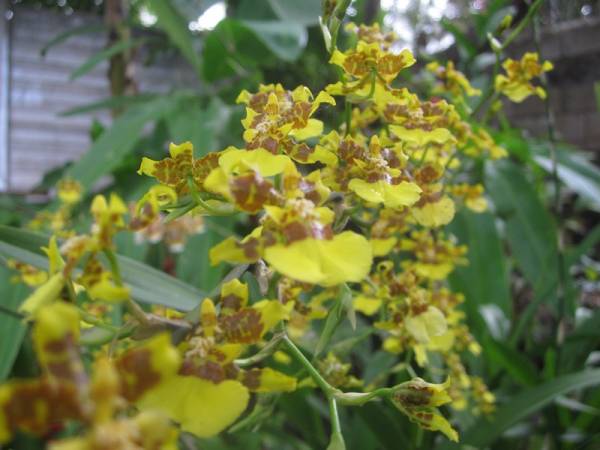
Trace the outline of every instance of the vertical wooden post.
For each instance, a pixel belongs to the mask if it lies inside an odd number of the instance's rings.
[[[133,76],[133,71],[132,56],[133,50],[129,49],[111,57],[109,62],[108,77],[112,96],[133,95],[138,91]],[[123,0],[105,0],[105,22],[108,28],[108,45],[109,47],[122,40],[130,39],[131,35],[131,31],[127,23],[128,9],[127,2]],[[112,112],[113,116],[117,116],[121,112],[121,108],[115,108]]]

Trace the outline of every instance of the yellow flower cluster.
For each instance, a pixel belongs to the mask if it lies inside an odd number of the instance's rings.
[[[542,87],[533,85],[531,81],[535,78],[539,77],[544,73],[553,69],[552,63],[548,61],[539,62],[539,57],[537,53],[527,52],[519,61],[508,58],[502,65],[507,75],[499,74],[495,80],[495,90],[507,96],[511,101],[519,103],[532,95],[536,95],[542,99],[546,99],[546,92]]]
[[[261,85],[255,93],[243,91],[236,100],[245,106],[243,148],[232,147],[198,156],[190,142],[171,144],[168,156],[161,160],[143,158],[138,172],[158,182],[139,200],[126,224],[127,209],[121,198],[97,196],[90,205],[94,223],[88,235],[63,234],[67,238],[60,248],[53,237],[48,247],[49,271],[40,273],[13,262],[28,283],[38,286],[20,310],[35,320],[34,338],[43,373],[37,380],[12,382],[0,388],[0,442],[6,442],[19,429],[42,435],[54,420],[76,420],[84,425],[84,436],[53,443],[55,449],[88,448],[129,448],[124,443],[135,442],[138,448],[171,448],[177,436],[171,422],[200,437],[213,436],[229,426],[245,411],[255,393],[293,391],[298,385],[296,378],[267,366],[252,367],[270,357],[284,364],[293,356],[308,369],[312,381],[302,380],[302,386],[319,386],[331,400],[353,405],[382,395],[424,429],[440,431],[454,441],[459,436],[437,407],[448,403],[456,409],[470,408],[476,413],[492,413],[495,399],[480,378],[470,376],[460,356],[467,352],[477,356],[481,349],[467,328],[460,306],[463,296],[450,290],[447,279],[457,266],[467,264],[467,250],[445,229],[461,206],[480,213],[488,208],[482,185],[469,183],[463,167],[480,158],[498,159],[507,155],[483,127],[470,123],[464,97],[480,94],[452,64],[427,66],[438,80],[431,99],[425,100],[401,85],[397,75],[416,62],[410,51],[393,52],[393,36],[376,27],[350,25],[347,29],[359,36],[356,45],[344,51],[334,50],[329,61],[340,69],[341,79],[315,95],[303,85],[290,91],[279,84]],[[253,225],[243,238],[228,237],[208,252],[211,264],[236,264],[241,272],[253,264],[261,296],[250,296],[248,286],[237,279],[222,281],[219,292],[201,301],[194,318],[162,309],[150,315],[131,300],[128,287],[121,281],[113,240],[116,233],[129,228],[151,239],[168,232],[156,224],[164,212],[191,220],[183,235],[197,231],[204,215],[247,215]],[[362,314],[361,323],[381,338],[383,351],[402,355],[403,365],[413,379],[390,389],[377,385],[384,375],[368,386],[332,350],[313,367],[293,342],[314,338],[312,322],[326,319],[324,335],[332,334],[344,311],[356,327],[356,313]],[[84,300],[124,301],[133,317],[125,330],[143,343],[139,344],[123,338],[120,344],[100,351],[89,380],[78,351],[79,323],[104,324],[90,309],[75,306]],[[519,62],[509,60],[505,65],[508,75],[498,77],[495,88],[514,99],[542,93],[528,82],[551,67],[529,53]],[[64,182],[58,195],[67,206],[79,200],[75,184]],[[323,106],[340,116],[337,126],[327,130],[318,115]],[[420,372],[445,383],[427,383],[413,374],[413,357]],[[340,389],[353,387],[373,392],[343,393]],[[44,406],[19,409],[15,405],[25,402]],[[291,353],[276,351],[282,341]],[[328,346],[325,339],[315,354]]]

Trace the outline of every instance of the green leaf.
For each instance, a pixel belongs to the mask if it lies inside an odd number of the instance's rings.
[[[10,315],[0,309],[0,382],[5,380],[10,372],[26,331],[27,327],[18,317]],[[26,297],[27,290],[24,284],[13,284],[10,280],[11,274],[9,270],[0,265],[0,304],[2,308],[11,311],[17,311],[19,305],[22,299]]]
[[[295,0],[268,0],[268,2],[278,17],[287,22],[296,23],[303,25],[313,25],[318,24],[320,15],[322,14],[321,0],[305,0],[301,1]]]
[[[551,215],[546,209],[532,185],[524,175],[522,170],[513,163],[507,161],[502,164],[488,165],[486,172],[486,188],[493,200],[498,214],[504,219],[506,236],[512,253],[519,268],[537,293],[544,291],[546,287],[556,282],[558,275],[557,242],[557,236],[555,224]]]
[[[108,129],[97,139],[83,156],[69,168],[66,175],[79,181],[85,189],[91,188],[96,181],[119,165],[123,157],[133,150],[141,135],[146,124],[151,121],[160,119],[174,110],[181,99],[177,95],[167,97],[160,97],[140,105],[133,106],[115,120],[112,126]]]
[[[71,73],[70,80],[72,81],[86,74],[95,68],[99,63],[116,55],[138,46],[145,42],[146,38],[142,38],[133,40],[129,39],[120,41],[109,47],[101,51],[96,53],[89,58],[81,65]]]
[[[458,48],[462,55],[464,59],[471,59],[475,57],[478,52],[477,47],[461,29],[452,21],[446,19],[442,19],[440,23],[442,27],[453,36],[457,44]]]
[[[580,152],[570,147],[556,147],[557,165],[557,174],[561,181],[571,190],[579,194],[587,206],[600,213],[600,170]],[[547,173],[552,173],[553,164],[549,152],[549,145],[540,144],[532,147],[536,153],[534,159],[538,165],[544,169]]]
[[[530,386],[537,384],[539,378],[536,369],[528,358],[522,353],[501,342],[494,340],[488,336],[483,343],[484,353],[485,358],[496,364],[505,370],[514,380],[523,385]]]
[[[209,81],[234,75],[247,78],[250,72],[261,66],[267,66],[275,64],[278,58],[285,61],[293,61],[299,57],[306,44],[307,38],[306,30],[300,24],[274,21],[240,20],[228,18],[221,21],[206,37],[203,52],[204,65],[203,70],[204,77]]]
[[[122,96],[112,96],[105,99],[69,109],[60,113],[59,115],[64,117],[88,113],[100,110],[109,109],[129,107],[133,105],[146,102],[155,98],[156,94],[138,94],[140,95]]]
[[[150,266],[121,255],[117,255],[117,260],[119,264],[123,280],[131,289],[131,294],[134,299],[144,303],[162,305],[184,311],[191,311],[205,297],[205,293]],[[47,245],[49,237],[28,231],[12,227],[0,226],[0,255],[18,260],[42,269],[47,269],[48,264],[41,247]]]
[[[510,315],[511,307],[508,274],[502,244],[496,228],[494,217],[489,213],[475,213],[464,208],[457,214],[448,229],[457,236],[460,243],[468,246],[468,266],[458,266],[450,277],[450,282],[453,289],[464,294],[466,298],[464,305],[470,322],[475,326],[480,325],[479,310],[482,305],[491,304],[497,305],[506,315]]]
[[[182,54],[192,66],[200,79],[202,76],[202,64],[198,54],[194,47],[193,36],[188,27],[188,24],[186,20],[175,7],[170,0],[147,0],[147,6],[157,17],[157,25],[166,33],[173,44],[178,47]]]
[[[510,400],[503,404],[497,409],[492,418],[485,417],[480,419],[472,426],[460,435],[460,445],[468,445],[478,448],[484,448],[492,443],[511,427],[532,415],[559,397],[569,392],[600,384],[600,368],[562,376],[535,387],[524,390],[514,395]],[[446,443],[437,448],[440,450],[462,448],[456,444]]]
[[[105,26],[101,24],[92,25],[90,24],[86,24],[84,25],[75,27],[60,33],[53,37],[45,46],[40,49],[40,53],[43,58],[51,48],[62,43],[63,42],[72,37],[84,34],[102,32],[106,30]]]
[[[566,262],[566,267],[569,268],[574,264],[576,264],[582,256],[587,254],[593,250],[600,240],[600,225],[596,225],[591,231],[587,233],[584,239],[576,246],[568,251],[565,258]]]
[[[259,40],[266,45],[269,50],[283,61],[294,61],[299,57],[307,43],[308,36],[305,28],[297,23],[291,22],[261,21],[244,21],[240,22],[252,31]]]

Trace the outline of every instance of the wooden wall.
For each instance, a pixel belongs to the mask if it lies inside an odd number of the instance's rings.
[[[8,134],[6,143],[0,142],[0,158],[4,160],[8,173],[4,189],[14,192],[26,192],[36,185],[46,171],[78,157],[90,147],[89,129],[94,117],[107,126],[111,117],[107,111],[61,118],[60,113],[71,108],[107,98],[110,94],[106,73],[108,64],[105,60],[87,74],[73,81],[69,79],[70,74],[93,54],[104,48],[107,40],[103,32],[75,36],[50,49],[44,58],[39,52],[52,38],[63,31],[77,26],[101,24],[101,18],[80,14],[66,15],[56,12],[39,9],[16,8],[12,19],[3,23],[7,28],[4,39],[8,39],[9,54],[8,65]],[[136,62],[134,76],[141,92],[166,92],[175,85],[193,85],[194,74],[178,61],[161,61],[161,65],[146,67]]]

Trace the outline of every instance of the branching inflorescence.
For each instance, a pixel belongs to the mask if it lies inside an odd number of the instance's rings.
[[[18,429],[45,436],[57,422],[78,421],[81,435],[53,441],[51,449],[96,448],[175,448],[180,429],[201,437],[213,436],[233,424],[247,409],[251,394],[288,392],[301,388],[319,388],[327,399],[331,415],[332,443],[343,444],[337,408],[386,398],[421,428],[440,431],[453,441],[459,436],[437,407],[445,405],[484,414],[493,413],[495,399],[480,378],[469,375],[461,357],[466,352],[477,356],[482,350],[469,331],[460,305],[465,298],[450,289],[447,279],[456,266],[467,264],[467,249],[442,227],[452,222],[458,207],[482,213],[487,207],[482,185],[467,183],[466,170],[472,161],[506,157],[485,128],[473,122],[466,97],[481,95],[452,64],[431,63],[427,68],[436,80],[435,97],[424,100],[397,82],[398,75],[416,62],[410,51],[392,52],[394,36],[375,27],[349,25],[348,30],[358,36],[357,45],[343,52],[332,47],[331,63],[340,68],[341,80],[315,95],[303,85],[290,91],[279,85],[261,85],[256,93],[242,91],[237,100],[246,107],[242,148],[231,147],[196,158],[192,143],[171,144],[169,157],[156,161],[144,157],[138,172],[157,181],[130,212],[119,196],[97,196],[92,203],[93,226],[87,235],[68,231],[68,211],[80,198],[77,182],[67,180],[58,187],[64,206],[56,217],[37,217],[35,227],[50,223],[54,235],[46,250],[49,263],[46,272],[13,261],[26,283],[37,287],[20,309],[33,323],[33,337],[41,369],[39,378],[10,382],[0,387],[0,442],[7,442]],[[263,298],[250,298],[248,285],[236,279],[223,282],[213,297],[204,299],[193,316],[162,308],[146,311],[132,299],[130,288],[122,280],[113,237],[123,230],[161,231],[162,212],[168,212],[167,220],[180,221],[189,217],[246,214],[254,217],[256,226],[243,238],[229,237],[210,249],[209,262],[239,265],[242,271],[255,264]],[[389,388],[382,384],[393,371],[380,374],[367,386],[333,350],[321,357],[336,327],[346,314],[355,326],[381,336],[382,350],[399,356],[395,370],[408,372],[410,380]],[[529,53],[520,61],[507,61],[496,81],[496,90],[519,102],[527,95],[544,95],[530,80],[551,67]],[[347,114],[340,128],[326,130],[318,112],[343,102]],[[125,304],[127,321],[121,327],[110,321],[105,305]],[[82,343],[80,336],[92,326],[108,334],[108,339]],[[199,231],[202,221],[178,228],[177,248],[184,246],[184,234]],[[324,324],[316,349],[302,346],[316,325]],[[292,359],[304,370],[294,375],[284,368]],[[414,361],[419,371],[435,379],[431,383],[415,376]]]

